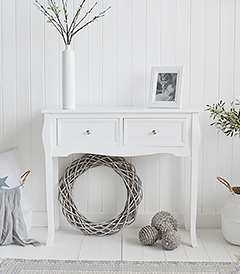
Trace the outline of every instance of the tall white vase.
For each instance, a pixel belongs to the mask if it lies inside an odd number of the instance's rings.
[[[63,109],[74,109],[75,107],[75,52],[72,50],[70,45],[66,45],[66,49],[62,52],[62,97]]]

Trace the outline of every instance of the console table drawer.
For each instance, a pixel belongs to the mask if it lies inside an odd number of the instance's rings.
[[[166,119],[163,118],[159,119],[124,119],[124,127],[125,131],[124,136],[124,144],[134,146],[163,146],[182,147],[186,145],[186,119],[180,119],[176,118]]]
[[[57,144],[58,146],[91,145],[119,145],[119,119],[80,119],[82,118],[76,119],[63,118],[57,120]]]

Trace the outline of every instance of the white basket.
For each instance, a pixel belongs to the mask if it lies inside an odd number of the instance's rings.
[[[26,179],[30,172],[31,171],[26,171],[21,177],[22,181],[22,185],[20,187],[20,203],[23,215],[24,221],[26,226],[27,234],[30,230],[32,225],[32,215],[33,207],[29,202],[26,195],[24,188],[24,183]]]
[[[240,245],[240,195],[238,195],[234,193],[229,193],[227,201],[224,207],[223,207],[221,211],[222,229],[223,236],[224,236],[226,240],[233,244]]]
[[[20,192],[21,196],[20,203],[22,210],[23,215],[25,224],[26,224],[26,228],[27,232],[29,232],[31,228],[32,224],[32,213],[33,207],[29,202],[26,195],[24,188],[24,186],[21,186],[20,188]]]

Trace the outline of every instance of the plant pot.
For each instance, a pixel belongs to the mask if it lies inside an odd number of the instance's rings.
[[[21,196],[20,203],[23,215],[24,221],[26,226],[27,234],[30,230],[32,225],[32,216],[33,206],[30,204],[28,200],[24,189],[24,185],[20,187],[20,194]]]
[[[230,192],[228,196],[228,198],[225,205],[222,209],[221,211],[222,231],[223,235],[227,241],[233,244],[240,245],[240,195],[235,193],[236,192]]]
[[[62,52],[62,97],[63,109],[74,109],[75,107],[75,52],[72,50],[70,45],[66,45],[66,49]]]

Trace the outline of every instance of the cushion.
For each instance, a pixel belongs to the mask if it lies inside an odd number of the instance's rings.
[[[3,189],[11,189],[17,187],[21,184],[21,175],[18,158],[18,147],[14,149],[0,154],[0,187]]]

